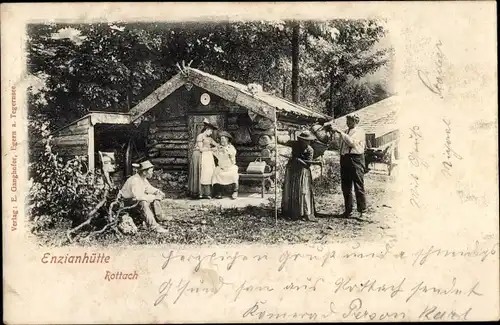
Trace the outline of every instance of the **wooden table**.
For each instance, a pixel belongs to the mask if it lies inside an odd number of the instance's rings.
[[[272,178],[270,177],[274,175],[274,173],[253,174],[247,173],[239,173],[239,176],[241,180],[260,180],[261,182],[261,194],[262,198],[264,198],[265,192],[265,182],[266,180]]]

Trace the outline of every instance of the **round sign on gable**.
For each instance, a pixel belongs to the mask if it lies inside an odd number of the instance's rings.
[[[200,98],[200,102],[204,105],[205,105],[205,106],[209,104],[211,99],[209,94],[207,93],[203,93]]]

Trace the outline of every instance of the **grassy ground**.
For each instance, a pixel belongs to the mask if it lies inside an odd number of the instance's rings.
[[[366,187],[369,204],[369,213],[360,219],[355,215],[350,218],[343,218],[339,215],[343,212],[343,199],[337,182],[327,178],[316,180],[316,206],[319,221],[315,223],[299,221],[286,221],[279,218],[276,223],[273,201],[266,205],[224,209],[215,206],[207,207],[189,206],[171,201],[163,202],[164,211],[174,219],[162,223],[169,233],[158,234],[142,229],[134,236],[128,236],[119,240],[112,235],[105,235],[79,244],[92,246],[162,244],[170,243],[187,244],[226,244],[253,243],[266,244],[347,241],[355,239],[364,240],[375,240],[381,236],[393,236],[395,230],[396,216],[391,213],[390,200],[394,178],[388,176],[383,170],[375,170],[366,175]],[[58,228],[42,232],[37,235],[41,246],[59,246],[69,244],[65,237],[65,230]],[[278,207],[281,200],[278,194]]]

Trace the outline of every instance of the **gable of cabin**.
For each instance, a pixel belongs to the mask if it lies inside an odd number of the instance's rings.
[[[165,171],[187,170],[194,145],[196,136],[200,133],[203,126],[203,120],[206,118],[218,125],[219,129],[231,133],[233,137],[233,143],[237,151],[236,162],[241,170],[245,169],[251,161],[261,157],[262,150],[274,144],[274,124],[267,118],[257,115],[252,122],[247,108],[222,98],[203,88],[193,85],[189,90],[185,87],[181,87],[173,92],[144,114],[143,124],[147,125],[147,156],[154,164]],[[200,99],[203,94],[209,94],[210,102],[206,105],[202,104]],[[212,137],[217,140],[217,130]]]

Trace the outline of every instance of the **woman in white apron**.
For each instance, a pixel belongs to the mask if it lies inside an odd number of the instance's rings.
[[[238,194],[238,185],[239,179],[238,168],[236,164],[236,150],[230,142],[232,140],[232,136],[227,132],[223,131],[219,133],[221,145],[214,153],[218,160],[218,165],[215,169],[212,179],[213,188],[216,198],[221,198],[224,193],[230,193],[232,199],[236,199]]]
[[[206,198],[210,199],[212,194],[212,178],[215,167],[215,164],[212,149],[218,145],[211,137],[213,131],[218,128],[205,119],[203,122],[205,126],[203,128],[200,134],[196,137],[196,141],[190,163],[188,183],[188,188],[190,195],[194,198],[200,198],[198,199]]]

